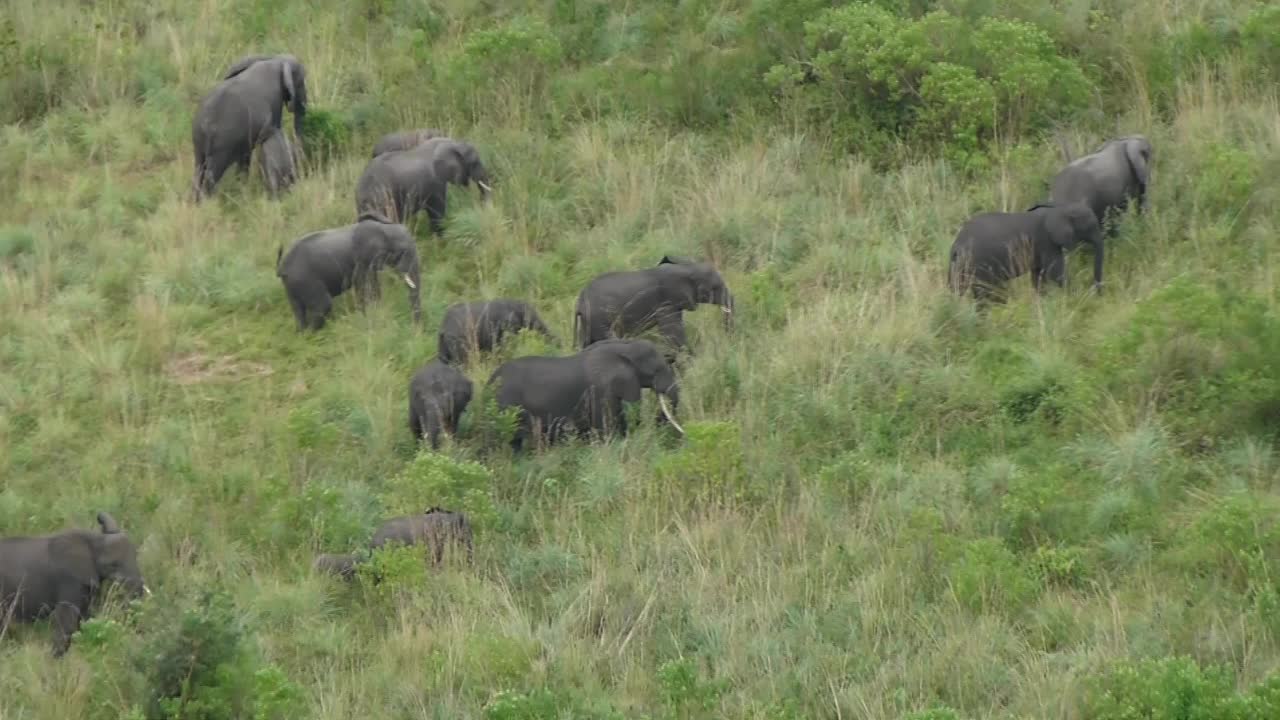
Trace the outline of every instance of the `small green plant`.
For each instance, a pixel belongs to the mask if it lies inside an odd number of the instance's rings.
[[[1201,667],[1192,658],[1180,656],[1136,661],[1126,660],[1119,662],[1088,681],[1083,716],[1099,720],[1182,720],[1186,718],[1212,718],[1216,720],[1258,720],[1280,716],[1280,675],[1273,675],[1247,693],[1236,693],[1234,680],[1226,668],[1217,666]]]
[[[685,444],[677,451],[661,459],[655,467],[657,478],[664,483],[663,488],[692,488],[700,496],[734,502],[753,501],[758,499],[759,490],[746,471],[740,428],[734,423],[720,421],[704,422],[685,423]]]
[[[323,167],[346,152],[351,143],[352,133],[349,123],[345,118],[336,112],[312,106],[308,108],[303,121],[303,142],[307,162],[314,167]]]
[[[993,538],[984,538],[969,542],[964,548],[961,556],[951,567],[950,578],[957,599],[972,611],[980,612],[1018,611],[1041,591],[1041,587],[1035,577],[1030,574],[1022,561],[998,540]]]
[[[421,514],[434,505],[467,514],[477,538],[492,527],[497,518],[492,491],[493,478],[489,469],[476,461],[457,460],[424,447],[402,471],[388,480],[383,496],[383,503],[389,513],[396,515]]]
[[[658,667],[657,676],[668,709],[672,718],[696,718],[711,717],[710,713],[718,707],[721,697],[729,687],[727,680],[705,681],[701,678],[696,663],[690,658],[678,658],[666,662]]]

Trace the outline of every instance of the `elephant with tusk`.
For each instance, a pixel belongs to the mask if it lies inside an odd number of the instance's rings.
[[[331,310],[333,298],[354,287],[360,306],[380,297],[378,271],[392,266],[409,288],[409,300],[415,324],[422,323],[419,286],[420,266],[415,240],[404,225],[393,223],[379,213],[366,212],[352,225],[313,232],[296,240],[286,253],[281,247],[277,255],[277,276],[281,279],[294,312],[298,330],[322,328]]]
[[[657,266],[638,270],[611,272],[597,276],[580,292],[575,311],[574,324],[577,343],[583,348],[606,338],[629,337],[656,326],[668,345],[665,349],[667,360],[673,363],[677,352],[688,348],[682,312],[695,310],[699,304],[715,304],[720,306],[726,330],[733,327],[734,300],[719,272],[711,264],[667,255],[663,257]]]
[[[571,432],[579,436],[624,434],[628,432],[623,403],[640,401],[642,389],[651,389],[656,393],[663,416],[679,433],[685,433],[673,415],[679,401],[678,385],[672,368],[654,343],[640,339],[610,339],[597,342],[570,357],[529,356],[513,359],[499,366],[487,381],[491,386],[495,385],[498,408],[518,407],[520,411],[517,431],[512,440],[512,449],[518,452],[531,437],[552,443]]]
[[[0,629],[11,616],[20,621],[31,621],[52,614],[54,657],[63,656],[82,621],[90,617],[91,605],[108,583],[121,584],[132,597],[152,595],[137,564],[137,547],[107,512],[99,512],[97,518],[101,532],[75,529],[42,536],[0,538]]]
[[[421,209],[427,212],[432,233],[441,235],[447,208],[447,185],[452,184],[466,187],[474,181],[484,203],[489,204],[492,191],[489,172],[473,144],[445,137],[435,137],[409,149],[389,151],[371,158],[357,184],[355,199],[357,214],[375,210],[397,222],[405,223]]]

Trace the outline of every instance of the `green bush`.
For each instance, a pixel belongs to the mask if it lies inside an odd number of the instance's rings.
[[[351,145],[352,131],[349,122],[341,115],[333,111],[311,106],[307,110],[303,120],[303,142],[305,149],[305,161],[314,168],[323,167],[342,155],[347,154]]]
[[[952,564],[949,575],[957,600],[974,612],[1016,611],[1040,592],[1041,588],[1035,577],[1029,573],[1024,563],[997,539],[987,538],[967,542],[959,559]]]
[[[492,491],[493,478],[489,469],[478,462],[453,459],[424,447],[402,471],[388,480],[383,496],[383,504],[390,515],[410,515],[423,513],[433,505],[466,514],[477,538],[492,528],[497,518]]]
[[[659,460],[655,467],[655,474],[660,483],[660,495],[690,487],[698,497],[730,502],[757,501],[766,488],[755,484],[746,470],[741,438],[741,429],[737,424],[723,421],[697,421],[684,424],[686,435],[684,444],[679,450]]]
[[[1235,683],[1227,669],[1217,666],[1201,667],[1189,657],[1121,661],[1087,681],[1083,716],[1096,720],[1185,720],[1195,718],[1219,720],[1258,720],[1280,717],[1280,675],[1274,675],[1244,694],[1236,692]]]

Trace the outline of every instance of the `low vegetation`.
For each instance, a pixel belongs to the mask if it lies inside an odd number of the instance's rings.
[[[1274,269],[1280,248],[1280,7],[1257,0],[925,0],[836,3],[819,0],[463,2],[459,0],[11,2],[0,24],[0,535],[89,526],[106,509],[128,527],[154,595],[129,605],[109,601],[57,662],[49,657],[47,624],[0,626],[0,717],[27,718],[846,718],[1264,718],[1280,716],[1280,298]],[[682,442],[657,426],[647,398],[626,439],[512,456],[500,438],[511,424],[480,394],[441,453],[420,450],[407,431],[407,381],[435,352],[434,329],[448,303],[503,295],[532,301],[562,344],[528,334],[465,368],[478,387],[505,357],[568,352],[574,297],[596,273],[653,265],[667,252],[716,261],[736,298],[736,330],[726,333],[714,307],[688,316],[693,354],[681,375]],[[277,249],[306,232],[352,222],[354,185],[381,133],[432,126],[476,143],[495,176],[492,207],[454,189],[444,238],[419,225],[424,330],[414,330],[398,279],[388,275],[381,302],[361,314],[344,295],[323,332],[299,335],[274,268]],[[1071,257],[1070,287],[1036,296],[1024,276],[1009,302],[983,311],[946,290],[946,255],[959,224],[976,211],[1023,209],[1044,198],[1065,144],[1078,156],[1112,136],[1140,132],[1155,145],[1151,213],[1125,217],[1108,249],[1105,294],[1089,293],[1088,249]],[[191,113],[228,64],[249,52],[292,52],[306,65],[311,101],[302,181],[272,201],[257,176],[229,172],[210,201],[191,205]],[[435,505],[467,512],[475,532],[476,567],[427,571],[412,553],[382,552],[352,586],[310,572],[315,553],[357,550],[383,518]]]

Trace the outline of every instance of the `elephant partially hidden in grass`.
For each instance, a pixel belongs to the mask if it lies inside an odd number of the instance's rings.
[[[976,215],[964,224],[954,240],[950,255],[949,284],[958,293],[970,292],[979,300],[996,299],[1003,284],[1030,271],[1036,291],[1041,291],[1043,278],[1047,276],[1060,286],[1065,286],[1067,277],[1065,253],[1081,243],[1091,245],[1094,250],[1094,290],[1101,291],[1104,250],[1103,232],[1093,212],[1083,203],[1062,206],[1049,203],[1036,205],[1026,211],[1013,213],[989,212]]]
[[[451,435],[456,435],[459,420],[473,396],[473,382],[456,369],[436,358],[416,371],[409,384],[409,428],[417,440],[428,439],[433,450],[439,448],[439,436],[442,430]]]
[[[243,171],[248,171],[254,149],[281,128],[283,109],[287,103],[293,115],[295,135],[301,147],[303,122],[307,106],[306,69],[292,54],[271,56],[254,55],[243,58],[231,66],[220,83],[203,98],[193,117],[192,136],[195,157],[192,190],[193,199],[197,202],[210,195],[228,168],[237,163]]]
[[[454,364],[465,362],[471,351],[485,352],[497,347],[505,336],[527,329],[540,333],[554,344],[557,340],[531,305],[527,302],[505,298],[454,304],[446,309],[438,334],[437,353],[442,362]]]
[[[331,310],[333,298],[354,287],[361,305],[380,296],[378,272],[392,266],[409,287],[409,299],[415,324],[421,324],[419,259],[415,240],[404,225],[394,223],[375,213],[365,213],[352,225],[313,232],[296,240],[285,253],[282,247],[277,254],[277,276],[281,279],[295,316],[298,330],[322,328]]]
[[[1093,211],[1097,219],[1112,232],[1115,226],[1108,214],[1123,212],[1131,200],[1138,201],[1137,209],[1140,214],[1149,208],[1149,185],[1153,148],[1148,139],[1141,135],[1131,135],[1108,141],[1095,152],[1072,161],[1055,176],[1051,183],[1050,200],[1058,204],[1084,203]]]
[[[259,166],[263,181],[272,197],[277,197],[293,185],[297,179],[297,173],[300,157],[295,145],[289,142],[284,130],[273,129],[259,147]]]
[[[625,435],[627,431],[623,403],[640,401],[642,388],[653,389],[657,394],[663,418],[684,433],[672,414],[678,403],[677,383],[672,368],[655,345],[647,340],[610,339],[595,343],[574,355],[566,357],[529,356],[514,359],[500,365],[489,378],[489,385],[497,384],[496,399],[498,408],[518,407],[520,411],[517,430],[512,440],[512,450],[519,451],[531,436],[551,443],[570,434],[588,438],[592,433]]]
[[[392,544],[399,544],[407,546],[425,545],[434,566],[439,566],[443,561],[446,548],[452,546],[465,550],[466,561],[468,565],[474,564],[473,532],[468,518],[464,513],[448,511],[438,507],[432,507],[423,514],[393,518],[384,522],[374,534],[367,550],[377,550]],[[349,581],[354,579],[365,552],[359,553],[337,554],[327,553],[316,556],[312,567],[318,572],[337,576]]]
[[[372,158],[357,183],[355,201],[357,213],[378,212],[397,222],[406,223],[420,210],[426,210],[432,233],[439,235],[443,230],[443,221],[447,211],[447,185],[454,184],[466,187],[475,182],[483,201],[488,202],[491,190],[489,172],[475,147],[469,143],[445,137],[436,137],[408,149],[385,152]]]
[[[734,301],[720,273],[709,263],[664,256],[656,267],[630,271],[609,272],[596,277],[581,291],[576,304],[574,323],[577,344],[583,349],[603,339],[632,336],[655,326],[669,345],[666,356],[669,361],[674,361],[676,351],[688,348],[682,312],[695,310],[698,304],[716,304],[722,309],[726,329],[732,329]]]
[[[101,532],[76,529],[40,536],[0,538],[0,629],[12,618],[21,621],[30,621],[52,614],[54,657],[64,654],[82,621],[90,616],[91,604],[108,583],[119,583],[134,597],[150,594],[138,565],[136,546],[109,514],[100,511],[97,517]]]

